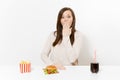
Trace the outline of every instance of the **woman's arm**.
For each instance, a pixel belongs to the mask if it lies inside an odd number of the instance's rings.
[[[49,59],[49,55],[51,51],[51,49],[53,42],[55,39],[54,33],[51,33],[48,38],[46,43],[42,51],[41,56],[42,59],[45,64],[46,62],[46,65],[54,65],[58,68],[56,69],[64,70],[66,68],[64,66],[58,63],[55,63]]]
[[[72,65],[78,65],[78,60],[79,56],[82,46],[82,34],[80,32],[76,32],[75,35],[75,40],[73,46],[69,46],[68,49],[68,53],[69,59]]]
[[[45,45],[44,46],[44,47],[41,53],[41,58],[45,64],[50,65],[54,63],[49,59],[49,56],[51,49],[54,37],[54,35],[55,34],[51,33],[48,38]]]

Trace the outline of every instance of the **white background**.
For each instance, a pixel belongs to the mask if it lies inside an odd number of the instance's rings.
[[[95,48],[97,52],[97,61],[102,65],[120,65],[120,22],[120,1],[118,0],[0,0],[0,65],[18,65],[21,60],[26,60],[30,61],[33,65],[43,65],[43,63],[41,60],[40,55],[41,51],[50,32],[55,30],[57,16],[60,9],[66,6],[70,7],[74,10],[76,17],[77,21],[76,22],[76,29],[77,29],[83,33],[83,38],[84,42],[83,43],[83,47],[80,56],[80,64],[83,65],[89,65],[90,62],[92,62],[93,53]]]

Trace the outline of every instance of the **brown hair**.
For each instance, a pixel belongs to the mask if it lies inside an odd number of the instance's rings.
[[[63,39],[62,33],[63,25],[62,27],[61,20],[62,16],[65,11],[67,10],[71,11],[73,19],[73,21],[71,26],[72,30],[71,28],[71,33],[69,38],[70,38],[71,45],[73,45],[74,41],[74,34],[76,30],[75,29],[75,22],[76,20],[75,15],[72,9],[68,7],[63,7],[65,8],[62,8],[59,12],[57,20],[56,28],[57,30],[53,33],[56,34],[56,38],[54,42],[53,41],[53,46],[56,46],[57,44],[62,42],[62,37]]]

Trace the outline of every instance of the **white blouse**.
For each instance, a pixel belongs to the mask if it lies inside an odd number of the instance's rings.
[[[79,58],[80,50],[81,52],[82,40],[82,34],[78,31],[76,31],[75,34],[75,40],[73,46],[71,45],[70,41],[69,36],[63,36],[63,39],[61,43],[56,45],[54,48],[52,45],[55,40],[56,36],[55,36],[53,31],[49,36],[45,45],[42,51],[41,56],[42,60],[47,64],[45,65],[49,65],[57,63],[61,64],[65,66],[71,65],[71,63],[75,62],[75,60]]]

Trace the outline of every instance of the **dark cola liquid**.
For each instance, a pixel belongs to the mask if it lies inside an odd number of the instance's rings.
[[[99,69],[99,63],[91,63],[90,68],[92,73],[98,73]]]

